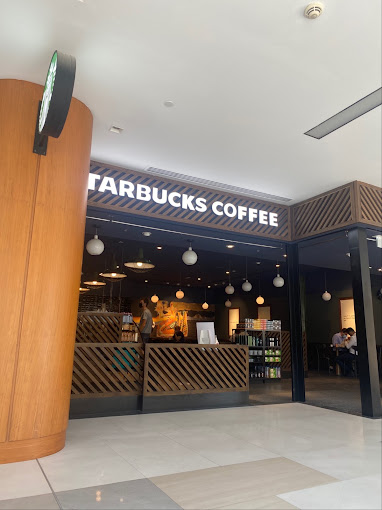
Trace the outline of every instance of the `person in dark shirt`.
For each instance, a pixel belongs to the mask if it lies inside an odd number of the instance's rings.
[[[184,342],[185,338],[184,335],[179,326],[176,326],[175,329],[173,337],[172,337],[174,341],[179,342]]]

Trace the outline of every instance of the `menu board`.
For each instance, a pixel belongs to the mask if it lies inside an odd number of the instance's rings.
[[[354,300],[351,298],[344,299],[340,299],[340,308],[341,324],[341,328],[348,328],[350,327],[356,330],[355,317],[354,304]]]

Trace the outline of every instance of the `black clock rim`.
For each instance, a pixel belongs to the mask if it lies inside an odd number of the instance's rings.
[[[63,130],[68,113],[72,97],[75,78],[76,66],[76,61],[74,57],[56,50],[53,54],[51,62],[55,53],[57,53],[57,64],[55,80],[48,112],[43,129],[40,134],[58,138]],[[49,72],[48,68],[47,77]]]

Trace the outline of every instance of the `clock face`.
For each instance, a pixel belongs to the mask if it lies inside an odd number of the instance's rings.
[[[57,66],[57,51],[53,55],[48,72],[44,90],[40,111],[39,118],[39,133],[43,130],[48,113],[53,92],[56,74]]]

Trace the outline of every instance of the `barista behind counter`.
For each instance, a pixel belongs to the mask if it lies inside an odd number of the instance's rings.
[[[139,307],[142,308],[142,313],[140,318],[139,329],[141,334],[142,342],[145,343],[149,342],[152,329],[153,320],[152,318],[152,314],[148,307],[149,301],[147,297],[142,297],[144,298],[140,298]]]

